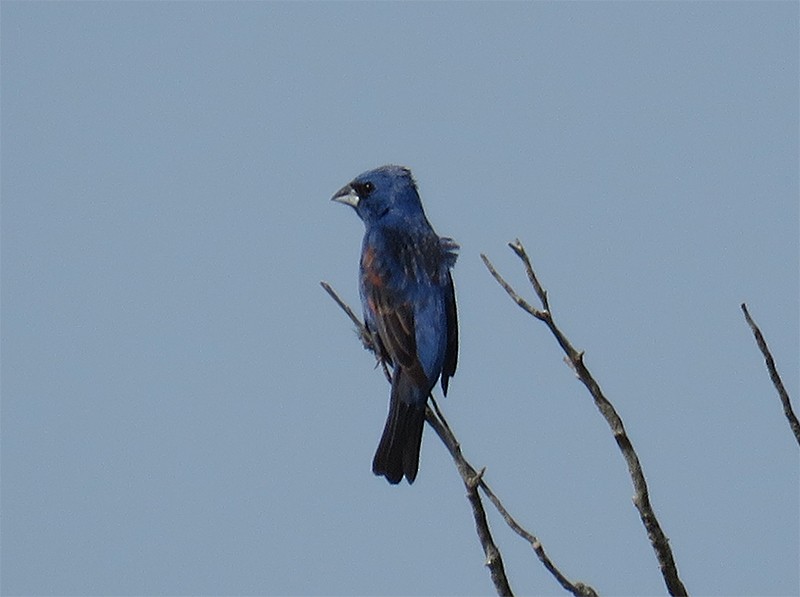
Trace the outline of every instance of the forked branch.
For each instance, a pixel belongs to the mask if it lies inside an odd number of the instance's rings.
[[[539,282],[529,258],[521,242],[518,239],[508,245],[522,261],[535,293],[542,305],[542,310],[533,306],[519,295],[497,271],[485,255],[481,256],[488,270],[515,303],[537,319],[545,323],[567,356],[568,362],[592,396],[596,405],[608,424],[627,465],[634,489],[634,504],[638,511],[655,553],[669,594],[677,596],[688,594],[680,578],[668,539],[661,527],[650,502],[649,492],[639,459],[627,434],[621,418],[613,406],[604,395],[599,385],[584,363],[584,353],[575,349],[569,340],[554,322],[547,294]]]

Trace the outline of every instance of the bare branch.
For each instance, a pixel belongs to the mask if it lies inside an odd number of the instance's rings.
[[[772,381],[778,393],[784,409],[784,413],[799,444],[800,444],[800,423],[793,410],[788,393],[785,388],[779,375],[773,358],[762,333],[749,314],[746,304],[742,302],[741,307],[747,322],[751,329],[757,344],[765,359],[766,365]]]
[[[525,266],[527,276],[542,304],[545,311],[549,311],[549,304],[546,290],[540,284],[525,250],[520,240],[515,238],[515,242],[507,244],[523,262]]]
[[[347,315],[356,327],[358,335],[365,349],[372,353],[376,358],[384,373],[387,380],[391,382],[391,374],[385,361],[381,356],[374,338],[369,330],[366,326],[346,303],[341,299],[333,288],[325,281],[319,282],[323,288]]]
[[[514,301],[524,310],[538,319],[545,321],[546,319],[546,313],[535,308],[513,290],[513,289],[502,277],[496,270],[484,253],[480,255],[484,263],[496,280],[504,289],[512,299]]]
[[[563,587],[577,597],[597,597],[595,590],[590,586],[580,582],[573,582],[567,579],[553,563],[547,555],[541,543],[537,538],[522,527],[517,522],[510,514],[485,481],[481,478],[480,487],[484,492],[496,508],[511,529],[521,537],[530,543],[536,554],[545,567],[556,579]]]
[[[480,487],[513,530],[530,543],[540,560],[563,587],[578,597],[596,597],[597,593],[588,585],[578,582],[572,583],[559,571],[546,554],[543,547],[537,538],[522,527],[513,519],[500,501],[483,479],[485,469],[479,472],[464,458],[458,441],[440,410],[434,396],[430,395],[432,407],[426,408],[426,419],[450,453],[467,490],[467,496],[473,511],[478,536],[486,556],[486,564],[499,595],[512,595],[499,550],[493,541],[483,505],[477,490]],[[324,289],[355,323],[360,335],[368,339],[363,343],[367,349],[375,352],[375,344],[369,332],[354,313],[338,295],[328,283],[320,282]]]
[[[489,570],[498,595],[504,596],[513,595],[505,572],[501,554],[494,541],[489,527],[484,507],[477,489],[482,480],[483,470],[479,473],[468,463],[461,453],[459,444],[447,425],[431,408],[426,408],[426,420],[431,426],[445,445],[454,460],[467,492],[467,497],[472,509],[478,536],[486,557],[485,563]]]
[[[554,322],[547,298],[547,294],[536,278],[531,262],[520,241],[516,240],[510,247],[522,261],[532,285],[545,310],[539,310],[531,306],[514,291],[512,287],[499,275],[486,256],[481,256],[490,272],[514,301],[527,312],[545,323],[565,353],[570,364],[580,381],[586,386],[593,398],[595,403],[611,429],[615,440],[626,462],[635,491],[633,501],[639,513],[657,558],[666,585],[671,595],[687,595],[687,591],[680,579],[669,542],[658,521],[649,499],[649,490],[637,455],[620,417],[613,406],[604,395],[600,387],[584,363],[584,353],[575,349],[567,338]]]
[[[427,419],[450,453],[468,490],[468,496],[472,500],[469,494],[469,485],[477,479],[477,484],[487,496],[511,529],[521,537],[530,543],[536,554],[545,567],[563,587],[577,597],[596,597],[597,593],[592,587],[583,583],[570,581],[554,564],[546,554],[541,542],[532,534],[525,529],[512,517],[484,479],[484,469],[477,473],[474,468],[463,456],[460,445],[444,419],[437,409],[438,418],[432,417],[429,409]],[[487,554],[487,565],[490,559],[485,544],[484,549]]]
[[[361,321],[360,319],[346,303],[341,299],[333,288],[326,281],[321,281],[320,283],[324,290],[329,294],[342,310],[344,310],[357,329],[361,338],[368,338],[369,342],[365,347],[373,353],[378,353],[372,340],[371,335],[366,327]]]

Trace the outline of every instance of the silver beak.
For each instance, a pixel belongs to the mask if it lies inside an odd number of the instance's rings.
[[[335,193],[331,200],[334,201],[349,205],[354,208],[358,207],[359,197],[355,190],[348,184]]]

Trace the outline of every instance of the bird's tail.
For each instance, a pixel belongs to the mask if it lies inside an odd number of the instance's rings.
[[[409,483],[413,483],[417,474],[427,398],[423,392],[401,367],[397,367],[393,377],[389,411],[383,434],[375,455],[372,468],[374,474],[385,477],[390,484],[398,484],[404,475]]]

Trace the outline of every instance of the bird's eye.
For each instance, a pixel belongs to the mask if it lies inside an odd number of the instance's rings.
[[[361,199],[363,199],[370,195],[374,191],[375,187],[372,182],[365,182],[363,183],[359,183],[353,184],[353,187]]]

